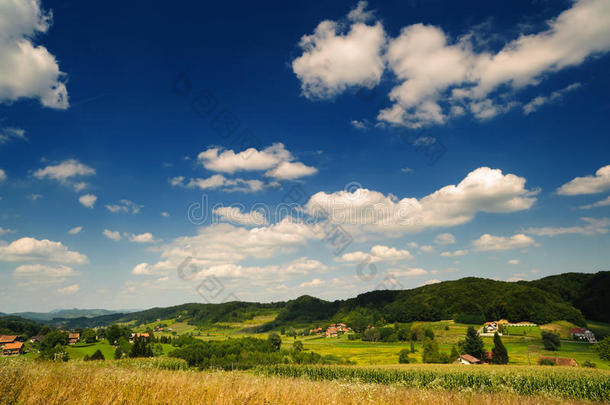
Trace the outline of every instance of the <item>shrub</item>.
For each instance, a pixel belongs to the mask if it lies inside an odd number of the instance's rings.
[[[542,342],[545,350],[554,351],[560,350],[559,349],[561,344],[559,335],[551,332],[543,331],[542,332]]]
[[[548,366],[554,366],[556,365],[555,361],[554,361],[550,359],[540,359],[538,362],[539,365]]]
[[[399,352],[398,361],[399,363],[404,364],[408,364],[414,362],[412,361],[414,360],[409,357],[410,351],[406,349],[404,349]]]
[[[586,360],[582,365],[582,367],[591,368],[596,368],[597,366],[598,365],[594,363],[589,360]]]

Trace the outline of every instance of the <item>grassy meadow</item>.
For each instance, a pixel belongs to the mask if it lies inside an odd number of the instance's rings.
[[[172,371],[146,366],[151,360],[90,362],[72,361],[67,363],[35,362],[24,359],[0,359],[0,404],[62,404],[66,403],[93,404],[225,404],[340,404],[438,404],[442,405],[481,404],[530,405],[537,404],[584,404],[590,402],[580,399],[567,399],[546,395],[526,396],[508,392],[477,392],[470,390],[423,389],[406,387],[399,384],[379,384],[339,380],[312,381],[308,379],[257,375],[247,372],[220,372],[212,371],[200,372],[185,370]]]

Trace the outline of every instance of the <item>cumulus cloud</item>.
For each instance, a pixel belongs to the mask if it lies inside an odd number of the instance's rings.
[[[125,213],[138,214],[143,206],[144,205],[139,205],[127,199],[123,199],[118,202],[120,203],[113,204],[109,204],[105,206],[107,210],[113,213]]]
[[[5,0],[0,3],[0,61],[0,102],[9,103],[22,98],[37,98],[43,106],[58,109],[65,109],[69,107],[67,90],[65,84],[65,74],[60,71],[56,58],[43,45],[34,45],[34,40],[41,34],[46,33],[52,23],[52,14],[46,12],[41,9],[39,0]]]
[[[81,196],[80,196],[78,200],[82,205],[88,208],[93,208],[98,197],[92,194],[86,194]]]
[[[537,33],[524,34],[506,43],[497,51],[475,49],[477,42],[474,30],[454,40],[439,27],[418,23],[404,27],[398,36],[387,40],[380,22],[374,24],[354,23],[347,34],[338,33],[340,23],[324,20],[311,36],[304,36],[300,43],[304,50],[303,55],[293,61],[293,71],[301,81],[302,92],[309,98],[322,98],[331,97],[354,85],[375,86],[386,67],[400,82],[388,93],[392,105],[378,112],[378,120],[412,128],[445,123],[451,118],[470,112],[477,118],[483,120],[508,111],[520,103],[513,100],[516,93],[527,86],[535,86],[550,74],[571,66],[578,66],[593,56],[610,51],[610,4],[605,0],[577,0],[566,10],[547,22],[545,29]],[[524,108],[526,115],[544,104],[558,99],[578,85],[572,85],[528,102]]]
[[[292,69],[301,82],[301,87],[303,95],[311,99],[319,99],[330,98],[352,86],[362,86],[371,88],[378,84],[384,71],[384,62],[382,52],[386,37],[382,24],[378,22],[372,25],[365,24],[371,16],[370,12],[365,11],[366,3],[361,1],[357,7],[348,14],[349,21],[346,25],[328,20],[323,21],[319,24],[311,35],[304,35],[301,39],[299,45],[303,52],[301,56],[292,61]]]
[[[106,229],[102,232],[103,235],[112,240],[117,241],[121,240],[122,237],[120,232],[116,231],[113,231]]]
[[[233,223],[243,225],[264,225],[268,223],[267,219],[263,213],[258,211],[252,211],[248,213],[243,213],[240,207],[219,207],[214,209],[213,209],[212,213],[218,217],[221,221]]]
[[[74,235],[78,234],[82,231],[83,227],[82,226],[78,226],[73,228],[72,228],[67,232],[71,235]]]
[[[18,277],[35,277],[56,278],[63,279],[67,277],[79,274],[70,267],[64,265],[52,266],[40,264],[32,264],[30,265],[22,265],[16,268],[13,272],[13,276]]]
[[[388,275],[392,276],[393,277],[412,277],[424,275],[429,273],[425,269],[419,268],[407,268],[405,269],[392,269],[388,270]]]
[[[467,250],[456,250],[452,252],[450,251],[446,251],[441,253],[441,256],[446,257],[453,257],[466,255],[470,252]]]
[[[479,251],[503,251],[512,249],[523,248],[530,246],[535,245],[534,239],[524,234],[516,234],[510,237],[496,236],[485,234],[478,239],[473,241],[472,244],[475,249]]]
[[[572,195],[595,194],[610,190],[610,165],[602,167],[596,171],[595,175],[591,175],[583,177],[577,177],[560,187],[557,191],[558,194],[563,195]]]
[[[170,179],[170,185],[191,188],[197,188],[201,190],[209,190],[218,189],[227,192],[242,192],[247,193],[260,191],[264,189],[265,185],[262,181],[256,179],[248,180],[237,178],[230,179],[220,174],[216,174],[206,178],[192,178],[186,183],[184,182],[185,178],[180,176]]]
[[[414,256],[407,250],[401,250],[391,247],[381,245],[377,245],[372,247],[369,253],[367,253],[360,251],[346,253],[337,259],[337,261],[348,263],[353,263],[365,261],[372,263],[390,261],[392,262],[410,259]]]
[[[528,209],[535,203],[537,191],[527,190],[525,186],[526,179],[512,174],[503,174],[501,170],[482,167],[471,172],[457,185],[448,185],[420,199],[414,198],[399,198],[391,194],[387,195],[363,188],[351,191],[344,190],[330,194],[320,192],[312,196],[306,205],[307,212],[313,216],[326,216],[334,223],[345,225],[348,231],[356,233],[360,231],[401,234],[411,232],[417,232],[427,228],[456,226],[471,221],[478,212],[495,213],[509,213]]]
[[[237,153],[232,150],[224,150],[220,148],[210,148],[202,152],[198,156],[198,160],[206,169],[218,172],[231,174],[240,171],[266,171],[265,175],[280,180],[290,180],[315,174],[318,170],[295,160],[291,152],[287,150],[282,143],[275,143],[272,145],[259,151],[255,148],[250,148]],[[223,176],[211,176],[218,181],[225,180]]]
[[[600,219],[584,217],[580,219],[586,223],[582,226],[560,227],[538,227],[540,228],[533,227],[523,231],[526,233],[541,236],[555,236],[569,234],[577,234],[590,236],[593,235],[607,234],[609,231],[608,227],[610,227],[610,218],[598,218]]]
[[[0,183],[4,182],[7,178],[6,172],[2,169],[0,169]]]
[[[79,182],[73,181],[78,177],[94,175],[96,173],[94,169],[81,163],[75,159],[70,159],[55,165],[50,165],[35,171],[33,175],[39,179],[50,179],[55,180],[63,184],[72,186],[76,191],[80,191],[88,185],[83,182]]]
[[[60,242],[51,241],[47,239],[39,240],[29,237],[25,237],[8,244],[5,242],[0,242],[0,261],[14,262],[25,261],[33,261],[52,262],[70,264],[84,264],[88,263],[88,258],[83,254],[70,250]]]
[[[73,284],[58,289],[57,292],[63,295],[72,295],[78,292],[80,288],[78,284]]]
[[[322,280],[318,278],[314,278],[314,279],[308,282],[304,282],[299,285],[302,288],[307,288],[320,286],[326,284],[326,281]]]
[[[424,245],[419,248],[419,249],[424,252],[429,253],[433,252],[435,250],[434,246],[430,245]]]
[[[456,242],[455,236],[450,233],[443,233],[438,235],[437,235],[434,240],[436,244],[444,245],[453,244]]]
[[[516,265],[520,264],[520,260],[516,259],[509,259],[507,263],[512,265]]]
[[[127,235],[130,242],[139,243],[154,243],[158,242],[151,233],[147,232],[146,233],[138,234],[131,234]]]

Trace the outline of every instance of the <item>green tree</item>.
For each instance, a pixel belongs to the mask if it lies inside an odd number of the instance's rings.
[[[63,346],[68,344],[68,334],[64,332],[58,331],[54,331],[47,334],[44,338],[41,343],[41,350],[46,350],[54,348],[58,345]]]
[[[298,352],[302,352],[303,350],[303,344],[300,340],[296,340],[295,342],[294,340],[292,347],[293,347],[293,351]]]
[[[87,328],[89,329],[85,329],[81,335],[81,340],[85,343],[94,343],[96,342],[96,338],[97,336],[95,330],[91,329]]]
[[[282,341],[280,336],[276,333],[272,333],[270,334],[269,334],[267,339],[271,346],[274,352],[275,351],[279,351],[281,347]]]
[[[477,332],[474,327],[470,326],[467,331],[466,337],[462,348],[464,353],[468,354],[477,358],[481,360],[485,360],[486,354],[484,348],[484,344],[482,339]]]
[[[117,346],[114,352],[114,359],[121,359],[123,356],[123,352],[120,346]]]
[[[450,354],[449,358],[449,362],[453,362],[457,360],[460,355],[458,351],[455,346],[452,346],[451,354]]]
[[[102,352],[99,349],[94,352],[94,354],[88,359],[93,360],[105,360],[105,358]]]
[[[491,362],[494,364],[508,364],[509,359],[507,350],[504,345],[497,331],[494,335],[494,346],[492,350],[492,357]]]
[[[435,340],[431,339],[425,339],[423,345],[423,357],[422,359],[423,363],[437,363],[441,362],[441,358],[439,350],[438,344]]]
[[[109,326],[106,330],[106,338],[110,344],[116,344],[121,337],[127,339],[131,335],[131,331],[128,327],[124,327],[119,325],[114,324]]]
[[[594,350],[597,352],[599,357],[603,360],[610,361],[610,337],[605,337],[604,339],[600,341],[594,346]]]
[[[435,337],[435,335],[432,329],[430,328],[426,328],[424,332],[424,336],[425,338],[434,339]]]
[[[412,341],[410,343],[410,347],[411,353],[415,353],[416,352],[415,343],[416,342]]]
[[[413,362],[413,360],[409,357],[410,351],[406,349],[404,349],[399,352],[398,362],[402,364],[408,364]]]
[[[542,342],[545,350],[554,351],[560,350],[559,349],[561,345],[560,338],[560,336],[559,335],[551,332],[543,331],[542,332]]]
[[[136,338],[130,352],[130,357],[134,358],[139,357],[153,357],[154,355],[152,349],[145,339],[141,338]]]

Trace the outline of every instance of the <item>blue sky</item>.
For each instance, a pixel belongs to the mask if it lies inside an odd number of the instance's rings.
[[[0,0],[0,312],[76,307],[141,308],[191,302],[287,300],[306,293],[328,299],[344,298],[377,288],[407,288],[471,275],[505,280],[532,279],[568,271],[591,272],[607,269],[610,221],[609,100],[610,5],[605,0],[524,1],[513,4],[467,1],[347,2],[291,4],[285,2],[192,4],[177,7],[162,3],[107,4],[94,8],[82,2]]]

